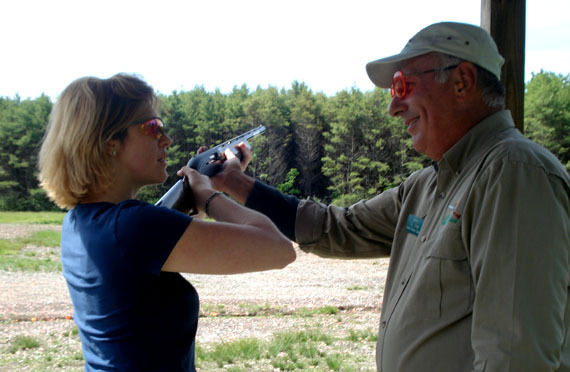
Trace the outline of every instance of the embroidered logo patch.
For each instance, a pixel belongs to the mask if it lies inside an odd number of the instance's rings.
[[[459,206],[460,202],[458,201],[455,206],[451,205],[448,206],[449,212],[443,219],[442,221],[442,225],[444,226],[449,222],[453,223],[457,223],[459,218],[461,215],[457,210]]]
[[[416,236],[418,236],[421,229],[424,221],[423,219],[418,217],[411,214],[408,217],[406,225],[406,231]]]

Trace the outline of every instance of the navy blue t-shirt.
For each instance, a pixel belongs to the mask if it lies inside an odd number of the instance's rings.
[[[128,200],[118,204],[104,203],[80,204],[68,212],[63,223],[61,249],[63,272],[74,308],[74,319],[78,327],[83,349],[86,371],[194,371],[194,344],[198,320],[199,302],[197,293],[190,283],[177,273],[161,272],[161,268],[179,239],[191,221],[191,217],[173,210],[134,200]]]

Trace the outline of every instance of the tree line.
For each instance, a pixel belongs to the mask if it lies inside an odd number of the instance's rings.
[[[390,117],[386,111],[391,98],[387,90],[377,89],[363,93],[357,89],[343,90],[332,96],[312,92],[305,84],[294,81],[289,89],[235,87],[230,93],[210,92],[201,87],[159,96],[162,117],[166,124],[166,131],[174,140],[168,152],[168,179],[163,185],[149,186],[142,189],[138,197],[153,203],[177,181],[176,171],[190,159],[201,145],[213,146],[260,125],[266,126],[266,132],[251,141],[254,158],[246,172],[287,193],[342,205],[348,205],[361,199],[368,198],[400,183],[412,172],[429,164],[429,159],[417,153],[412,147],[410,137],[400,119]],[[37,182],[37,155],[53,103],[49,97],[43,95],[35,99],[28,99],[0,97],[0,210],[57,210],[56,206],[49,201]],[[533,75],[525,89],[525,135],[546,147],[570,170],[570,77],[543,71]]]

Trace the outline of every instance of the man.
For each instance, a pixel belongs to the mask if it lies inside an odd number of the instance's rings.
[[[378,87],[391,89],[390,114],[402,118],[412,138],[414,148],[434,160],[433,166],[414,173],[402,184],[371,199],[343,208],[287,196],[248,177],[235,167],[229,166],[213,180],[216,188],[228,193],[243,203],[270,216],[285,234],[299,243],[302,250],[322,256],[359,258],[391,255],[385,289],[377,346],[377,369],[382,372],[421,371],[453,372],[464,371],[511,372],[570,371],[570,308],[569,304],[570,260],[570,176],[552,154],[524,137],[515,129],[510,113],[504,110],[504,89],[499,81],[503,60],[489,34],[479,27],[456,23],[438,23],[423,29],[413,37],[399,54],[368,63],[366,71]],[[251,155],[243,148],[246,165]]]

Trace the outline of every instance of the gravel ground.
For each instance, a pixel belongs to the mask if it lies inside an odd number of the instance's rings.
[[[372,313],[375,317],[379,312],[387,263],[387,259],[369,260],[326,260],[298,251],[298,259],[285,269],[257,273],[222,276],[194,275],[185,275],[198,291],[203,315],[207,318],[225,314],[238,316],[249,315],[259,307],[269,313],[278,312],[286,314],[304,308],[318,308],[329,305],[354,313]],[[36,273],[0,271],[0,321],[44,321],[70,318],[74,314],[69,298],[65,282],[60,273]],[[2,339],[5,335],[5,324],[1,324]],[[207,321],[201,321],[203,332]],[[218,335],[220,330],[215,331],[209,333]],[[270,328],[261,326],[261,330]],[[236,334],[233,330],[228,334]]]
[[[301,329],[317,322],[329,332],[346,333],[348,329],[375,330],[379,321],[380,307],[388,262],[388,259],[361,260],[343,260],[323,259],[298,250],[297,260],[284,269],[256,273],[222,276],[196,275],[184,275],[196,288],[200,296],[202,316],[199,323],[198,342],[207,343],[250,337],[269,339],[274,332],[293,329]],[[66,335],[73,326],[72,318],[73,312],[64,280],[60,273],[33,273],[0,271],[0,345],[8,344],[15,335],[38,335],[55,334]],[[13,238],[37,229],[58,228],[51,226],[29,226],[0,224],[0,238]],[[298,316],[270,316],[302,312],[308,309],[317,309],[331,305],[341,310],[338,316],[317,315],[306,319]]]

